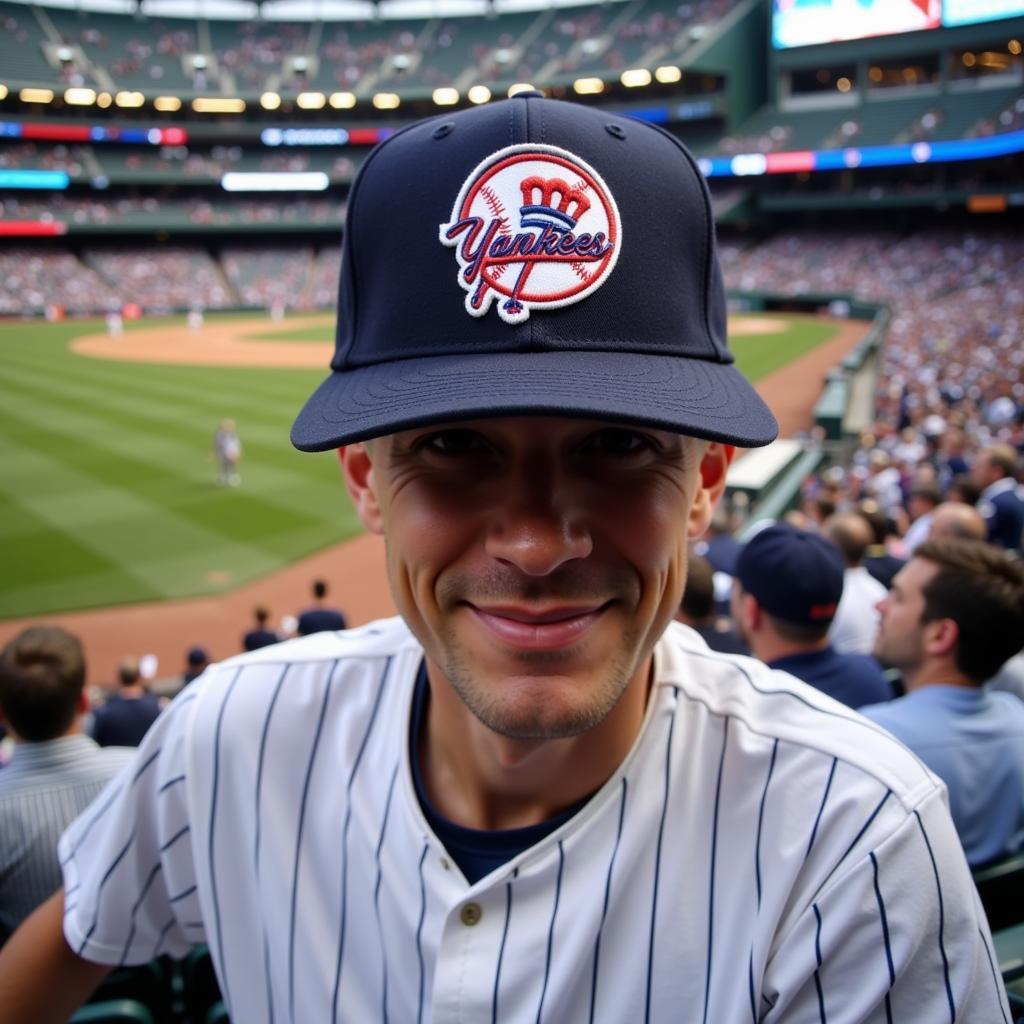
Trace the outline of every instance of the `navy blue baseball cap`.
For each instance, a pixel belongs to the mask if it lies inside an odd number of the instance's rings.
[[[798,529],[786,523],[778,523],[761,530],[746,542],[738,558],[735,576],[744,590],[754,596],[765,612],[784,620],[807,625],[832,622],[843,591],[844,565],[842,554],[834,544],[819,534]]]
[[[733,363],[726,341],[726,309],[708,190],[694,159],[677,139],[654,125],[528,92],[507,100],[417,122],[384,141],[367,157],[350,192],[344,237],[335,352],[329,376],[306,403],[292,428],[292,442],[300,450],[317,451],[440,421],[515,415],[560,415],[635,423],[746,447],[768,444],[779,429],[771,412]]]

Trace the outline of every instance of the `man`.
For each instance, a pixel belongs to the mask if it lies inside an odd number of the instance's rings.
[[[867,549],[863,561],[864,566],[870,575],[888,589],[894,576],[905,563],[905,559],[897,556],[890,551],[887,545],[890,540],[895,544],[898,540],[898,534],[894,525],[883,513],[874,499],[866,499],[858,503],[855,511],[867,524],[872,542]]]
[[[732,599],[732,614],[741,638],[748,644],[754,656],[775,669],[786,671],[853,709],[892,698],[892,691],[879,664],[870,656],[837,652],[829,640],[829,633],[844,587],[844,566],[839,550],[822,536],[781,523],[763,529],[747,542],[739,557]]]
[[[341,449],[342,472],[363,524],[386,538],[388,579],[402,618],[262,649],[213,668],[169,709],[144,744],[131,782],[72,826],[60,846],[75,897],[56,897],[24,925],[0,959],[0,1000],[7,1024],[56,1020],[112,961],[133,962],[207,941],[233,1021],[621,1021],[687,1016],[719,1024],[773,1013],[776,1020],[818,1020],[821,1005],[858,1020],[958,1012],[962,1019],[999,1019],[1004,1004],[987,935],[939,785],[891,738],[807,688],[750,660],[715,653],[672,619],[684,586],[688,543],[703,531],[723,490],[732,444],[766,444],[777,431],[770,413],[730,361],[709,194],[694,161],[674,137],[639,121],[530,94],[422,122],[397,132],[367,159],[351,192],[346,225],[335,370],[301,412],[291,436],[301,450]]]
[[[985,542],[962,540],[926,541],[895,579],[892,590],[880,605],[881,623],[875,649],[880,661],[901,670],[907,694],[893,702],[863,709],[863,713],[887,729],[914,751],[947,784],[952,815],[969,861],[974,867],[1024,848],[1024,703],[1012,694],[988,690],[981,685],[1021,648],[1024,637],[1024,566]]]
[[[858,513],[842,513],[831,517],[823,524],[822,532],[841,552],[845,563],[842,595],[830,632],[830,640],[838,652],[871,654],[877,628],[877,603],[886,595],[885,587],[870,574],[863,562],[873,540],[873,533],[868,523]]]
[[[244,651],[251,651],[278,643],[281,638],[276,632],[269,628],[270,613],[266,607],[261,605],[256,607],[254,611],[254,627],[244,634],[242,643]]]
[[[924,479],[911,487],[906,503],[906,507],[910,522],[903,539],[903,552],[908,559],[917,546],[928,538],[936,510],[942,502],[942,495],[937,485],[933,482]]]
[[[210,657],[208,651],[202,646],[193,646],[186,652],[186,666],[181,678],[181,684],[174,692],[176,693],[199,677],[210,664]]]
[[[1024,488],[1019,486],[1015,477],[1017,454],[1011,446],[999,444],[991,446],[980,453],[971,471],[971,479],[981,490],[977,505],[978,510],[986,521],[989,541],[1006,549],[1016,551],[1020,550],[1024,533]]]
[[[313,584],[312,589],[314,604],[299,615],[297,622],[297,634],[303,636],[325,631],[344,630],[347,624],[344,616],[340,610],[326,605],[326,596],[328,592],[328,586],[326,581],[322,579],[316,579]]]
[[[692,552],[688,558],[686,581],[676,619],[694,629],[705,641],[711,649],[726,653],[745,654],[749,653],[748,647],[727,618],[717,615],[715,608],[715,598],[714,569],[708,560]]]
[[[0,773],[0,946],[4,943],[21,921],[62,885],[56,846],[62,832],[130,759],[134,751],[117,748],[102,749],[82,731],[82,722],[89,705],[84,691],[85,663],[79,640],[58,627],[41,625],[23,630],[0,651],[0,715],[15,743],[12,761]]]
[[[218,485],[223,486],[237,486],[241,483],[240,468],[242,453],[242,446],[234,420],[225,418],[219,425],[213,439],[213,453],[218,465]]]
[[[117,693],[94,711],[91,732],[92,736],[100,746],[138,746],[142,738],[159,715],[161,710],[160,700],[146,690],[141,677],[138,658],[129,657],[122,660],[118,670],[119,687]]]
[[[927,540],[954,539],[971,539],[984,541],[987,536],[987,526],[983,517],[973,506],[959,502],[946,501],[940,504],[934,511]]]

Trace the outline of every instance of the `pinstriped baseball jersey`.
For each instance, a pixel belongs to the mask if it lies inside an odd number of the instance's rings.
[[[413,791],[408,736],[411,697],[422,650],[399,619],[335,635],[319,635],[253,652],[217,666],[176,700],[143,742],[136,763],[65,834],[59,846],[67,884],[65,937],[84,957],[108,963],[139,962],[208,941],[232,1018],[239,1022],[482,1022],[767,1021],[1009,1021],[987,930],[937,779],[878,727],[792,678],[748,659],[712,653],[692,630],[673,624],[655,649],[655,678],[642,730],[624,764],[568,823],[474,885],[469,885],[430,831]]]

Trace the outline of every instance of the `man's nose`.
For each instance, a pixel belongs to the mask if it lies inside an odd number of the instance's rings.
[[[531,576],[545,576],[570,561],[587,558],[593,550],[593,541],[584,511],[569,493],[570,488],[555,482],[549,475],[538,472],[529,481],[523,480],[500,510],[496,511],[487,535],[486,550],[491,557],[510,565]]]

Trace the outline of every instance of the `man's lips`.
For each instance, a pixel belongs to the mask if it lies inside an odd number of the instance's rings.
[[[528,650],[552,650],[578,642],[609,606],[609,602],[580,606],[563,606],[540,610],[511,606],[481,606],[470,603],[468,606],[480,622],[499,639],[512,646]]]

